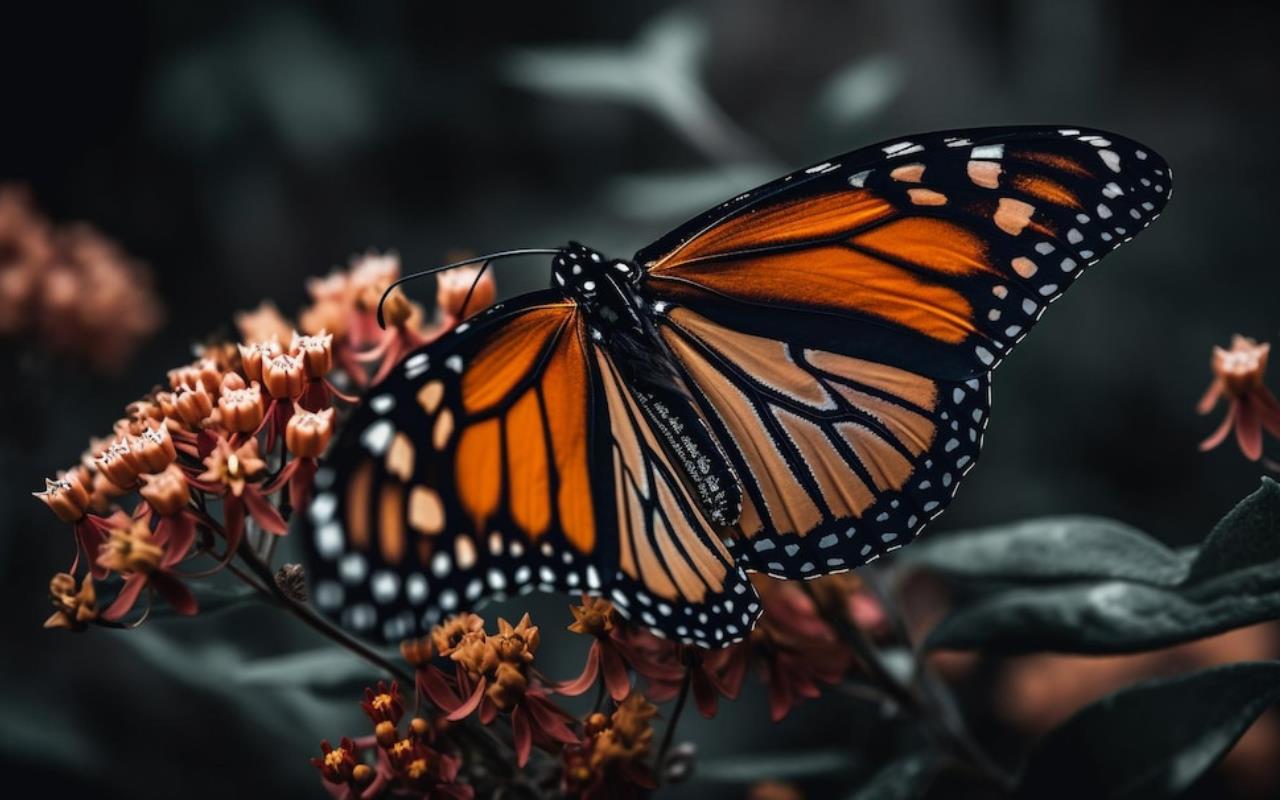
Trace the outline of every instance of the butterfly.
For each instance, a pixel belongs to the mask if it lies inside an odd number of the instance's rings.
[[[747,572],[805,580],[858,567],[909,542],[945,508],[979,455],[990,406],[990,374],[1080,273],[1153,222],[1172,193],[1167,162],[1143,145],[1111,133],[1064,127],[1004,127],[922,134],[881,143],[818,163],[733,198],[682,225],[626,261],[571,242],[551,258],[550,287],[494,306],[404,359],[357,407],[316,478],[316,495],[298,523],[311,550],[309,571],[315,605],[342,625],[369,638],[398,641],[489,599],[537,590],[604,595],[622,616],[661,636],[709,648],[742,640],[762,610]]]

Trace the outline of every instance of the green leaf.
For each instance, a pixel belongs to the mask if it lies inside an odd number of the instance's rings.
[[[1216,526],[1201,548],[1185,553],[1174,552],[1142,534],[1114,523],[1100,526],[1097,521],[1069,531],[1059,525],[1027,524],[1005,531],[987,531],[968,535],[948,548],[938,547],[909,565],[924,565],[947,576],[968,599],[934,628],[924,642],[927,648],[973,649],[984,648],[1009,653],[1049,651],[1085,653],[1123,653],[1167,646],[1280,617],[1280,486],[1265,478],[1262,487],[1244,500]],[[1108,544],[1102,534],[1109,531],[1121,544]],[[1036,540],[1045,542],[1037,556]]]
[[[1236,663],[1177,678],[1151,681],[1121,691],[1088,706],[1041,740],[1029,761],[1017,796],[1028,798],[1058,797],[1167,798],[1180,794],[1220,760],[1259,715],[1280,700],[1280,662]]]
[[[870,780],[861,787],[851,796],[850,800],[906,800],[922,797],[936,774],[935,756],[931,753],[916,753],[895,760],[874,774]]]

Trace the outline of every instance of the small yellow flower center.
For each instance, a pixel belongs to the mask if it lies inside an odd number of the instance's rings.
[[[409,777],[416,780],[424,776],[428,770],[426,759],[420,758],[411,762],[408,766],[406,771]]]
[[[232,477],[237,477],[240,469],[240,463],[237,455],[233,453],[227,459],[227,474]]]
[[[392,704],[392,697],[388,694],[384,693],[378,695],[372,700],[372,707],[380,711],[389,709]]]
[[[403,739],[396,742],[392,747],[392,755],[399,757],[404,755],[411,751],[412,747],[412,742],[408,739]]]
[[[335,769],[342,765],[346,758],[346,752],[344,748],[336,748],[325,755],[324,762],[326,766]]]

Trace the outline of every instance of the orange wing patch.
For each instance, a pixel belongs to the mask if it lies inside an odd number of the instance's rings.
[[[833,238],[880,220],[886,219],[894,212],[890,204],[866,191],[836,192],[773,206],[755,213],[745,213],[717,225],[692,239],[651,266],[651,272],[657,273],[696,261],[758,248],[764,248],[795,242]]]
[[[482,353],[468,365],[462,380],[463,405],[468,413],[482,412],[508,397],[518,382],[527,376],[550,339],[571,317],[565,312],[573,308],[570,303],[531,310],[502,328]]]
[[[670,276],[732,298],[774,306],[793,306],[866,314],[900,324],[945,343],[959,343],[977,330],[969,301],[958,290],[922,279],[914,273],[870,255],[839,246],[823,246],[804,250],[752,256],[671,268],[653,278],[660,280]]]

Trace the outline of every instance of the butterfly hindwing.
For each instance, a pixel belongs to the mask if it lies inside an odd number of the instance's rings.
[[[961,477],[975,462],[987,420],[990,373],[1080,273],[1154,220],[1170,195],[1169,167],[1155,153],[1121,136],[1072,128],[1001,128],[910,136],[841,156],[756,189],[696,218],[636,256],[647,272],[642,291],[665,340],[742,480],[745,500],[737,553],[749,568],[788,578],[812,577],[857,566],[908,541],[948,503]]]

